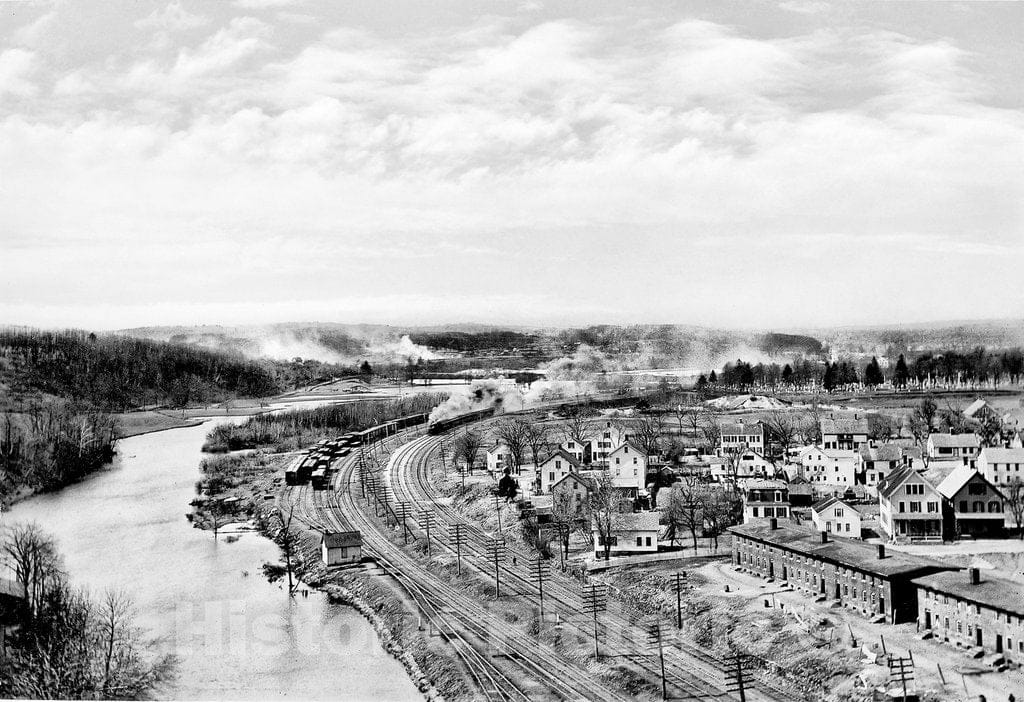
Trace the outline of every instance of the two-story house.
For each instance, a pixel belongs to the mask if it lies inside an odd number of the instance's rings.
[[[1016,478],[1024,482],[1024,449],[1018,448],[985,447],[980,452],[977,461],[977,469],[982,472],[987,480],[995,485],[1004,487],[1008,485]]]
[[[908,465],[905,460],[903,448],[895,444],[888,443],[875,446],[861,446],[858,452],[859,458],[859,466],[856,472],[858,483],[865,486],[870,495],[877,494],[877,485],[895,470]]]
[[[589,462],[591,448],[590,443],[584,444],[574,440],[568,439],[559,444],[558,448],[574,458],[578,464],[583,465]]]
[[[614,487],[640,492],[646,488],[646,475],[648,460],[646,453],[634,444],[630,442],[626,442],[611,452],[607,459],[608,467],[607,469]]]
[[[768,438],[766,428],[762,422],[745,423],[741,420],[740,422],[723,424],[721,428],[721,436],[719,446],[719,456],[730,454],[749,449],[764,455],[766,451]]]
[[[499,477],[503,475],[505,468],[511,468],[513,464],[510,451],[504,444],[499,442],[486,450],[485,453],[487,468],[488,472],[493,476]]]
[[[788,519],[790,515],[790,505],[787,485],[785,481],[775,480],[751,479],[746,482],[743,493],[743,520],[745,524],[755,520],[775,518]]]
[[[574,457],[559,449],[537,467],[537,479],[539,491],[542,495],[550,493],[552,486],[571,473],[579,471],[580,466]]]
[[[862,522],[860,512],[854,507],[835,496],[831,496],[823,499],[813,505],[811,509],[812,521],[818,531],[851,538],[861,538],[861,530]]]
[[[933,433],[929,435],[926,444],[927,454],[930,460],[951,460],[972,468],[976,467],[978,455],[981,449],[980,438],[974,433],[954,434]]]
[[[814,446],[804,449],[797,457],[796,462],[800,466],[798,474],[813,485],[818,494],[841,493],[854,486],[856,471],[859,461],[859,454],[851,450],[827,449]]]
[[[947,538],[958,538],[962,536],[968,536],[976,538],[995,538],[1003,535],[1005,523],[1005,497],[981,472],[966,466],[960,466],[952,471],[938,486],[939,493],[945,498],[944,507],[944,530]]]
[[[878,484],[879,514],[879,522],[884,532],[893,541],[941,540],[943,519],[942,504],[942,496],[935,487],[918,472],[910,468],[903,468],[891,474]]]
[[[562,521],[571,520],[589,521],[591,484],[590,480],[575,472],[570,472],[551,486],[552,512]]]
[[[820,419],[820,427],[822,447],[826,449],[856,451],[862,446],[868,444],[868,436],[869,428],[866,416],[858,412],[851,415],[828,415]]]

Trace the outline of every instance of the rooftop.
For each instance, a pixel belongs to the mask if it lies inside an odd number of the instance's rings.
[[[980,584],[972,585],[967,572],[942,572],[915,578],[914,582],[919,585],[949,595],[1016,614],[1024,617],[1024,583],[987,575],[986,571],[982,570]]]
[[[765,427],[759,422],[752,422],[748,423],[741,422],[737,423],[729,423],[721,425],[721,435],[756,435],[763,433]]]
[[[974,469],[967,466],[959,466],[949,473],[937,486],[938,491],[946,498],[953,498],[964,486],[968,481],[977,475],[984,481],[984,477]]]
[[[833,496],[829,496],[813,504],[811,508],[813,512],[819,513],[826,509],[835,505],[839,505],[858,514],[860,513],[857,508],[846,503],[837,497]]]
[[[820,421],[821,434],[867,434],[868,430],[868,422],[865,416],[858,414],[850,416],[823,417]]]
[[[358,531],[350,531],[348,532],[339,532],[325,533],[322,537],[322,542],[329,548],[338,548],[352,546],[362,546],[361,533]]]
[[[1024,449],[1012,448],[990,447],[985,447],[983,451],[986,461],[992,463],[1024,463]]]
[[[980,448],[980,438],[974,433],[955,434],[934,433],[929,436],[929,440],[933,446],[940,448],[953,448],[957,447]]]
[[[749,524],[730,527],[729,531],[735,534],[755,539],[762,542],[779,546],[800,554],[829,561],[839,565],[882,577],[912,574],[955,568],[932,560],[899,552],[888,551],[884,558],[878,559],[876,546],[861,541],[830,536],[826,543],[821,543],[820,534],[815,528],[792,524],[781,525],[772,531],[770,523],[753,522]]]
[[[886,443],[875,446],[862,446],[859,451],[862,458],[866,461],[900,461],[903,457],[903,447],[890,443]]]
[[[656,511],[644,511],[632,513],[615,513],[612,518],[612,525],[613,531],[658,531],[660,527],[659,522],[661,513]]]

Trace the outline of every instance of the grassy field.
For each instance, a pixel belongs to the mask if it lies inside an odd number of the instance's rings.
[[[117,430],[116,434],[117,438],[125,438],[157,431],[198,425],[202,422],[181,418],[180,412],[176,413],[153,411],[142,411],[114,415],[116,422]]]

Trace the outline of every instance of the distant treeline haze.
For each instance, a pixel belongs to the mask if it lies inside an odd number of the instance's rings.
[[[282,451],[302,448],[326,436],[362,430],[403,416],[428,412],[447,398],[445,393],[423,393],[408,397],[386,401],[361,401],[254,416],[241,425],[218,425],[208,435],[204,450],[214,452],[269,447]]]
[[[109,411],[121,411],[139,406],[168,404],[177,407],[209,403],[237,397],[265,397],[304,384],[323,380],[355,370],[312,361],[279,362],[247,359],[240,355],[178,344],[117,336],[100,336],[80,331],[49,331],[14,329],[0,330],[0,379],[15,397],[44,393],[84,402]]]

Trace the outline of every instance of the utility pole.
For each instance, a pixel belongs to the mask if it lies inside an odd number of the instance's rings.
[[[906,701],[908,694],[908,682],[913,684],[914,676],[914,663],[911,655],[906,657],[894,656],[890,654],[887,661],[889,672],[889,684],[898,683],[902,686],[902,694],[904,702]]]
[[[458,573],[461,577],[461,549],[466,540],[466,525],[462,523],[457,523],[452,526],[452,530],[450,536],[452,547],[457,551]]]
[[[497,517],[497,530],[500,535],[502,531],[501,520],[501,497],[495,493],[493,496]]]
[[[543,585],[544,581],[550,577],[550,566],[545,559],[539,557],[529,564],[530,573],[537,585],[539,593],[539,602],[541,618],[543,621],[544,615],[544,594]]]
[[[462,494],[465,494],[466,490],[465,480],[468,471],[467,467],[463,465],[458,465],[457,470],[461,480],[461,484]]]
[[[488,539],[486,546],[486,551],[489,559],[493,561],[494,569],[496,593],[495,598],[500,598],[500,561],[504,559],[505,555],[505,543],[498,539]]]
[[[403,531],[403,543],[407,544],[408,540],[409,531],[406,519],[410,516],[411,508],[408,502],[403,501],[396,504],[396,518],[401,520]]]
[[[595,659],[599,661],[599,638],[598,613],[606,610],[607,606],[607,589],[605,585],[599,583],[584,585],[582,594],[583,602],[581,612],[591,614],[593,618],[594,643]]]
[[[744,673],[743,669],[745,656],[737,650],[730,656],[732,665],[727,669],[725,674],[726,682],[726,691],[732,693],[738,693],[740,702],[746,702]]]
[[[419,521],[424,527],[426,534],[426,541],[427,545],[428,559],[431,557],[431,529],[435,520],[434,511],[430,508],[425,508],[420,511]]]
[[[687,581],[687,575],[686,571],[679,571],[674,574],[674,586],[677,602],[677,628],[681,629],[682,625],[681,608],[681,596],[684,588],[688,588]]]
[[[656,646],[660,661],[662,692],[662,700],[668,700],[664,654],[662,622],[658,618],[654,618],[647,626],[647,643],[652,646]]]

